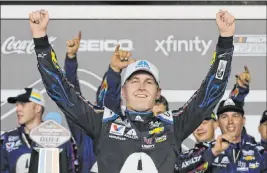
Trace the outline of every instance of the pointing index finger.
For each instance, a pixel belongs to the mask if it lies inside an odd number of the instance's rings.
[[[245,65],[244,68],[246,73],[250,73],[247,65]]]
[[[78,33],[78,39],[81,40],[82,34],[82,32],[80,30]]]
[[[118,52],[120,47],[120,45],[118,44],[115,49],[115,52]]]

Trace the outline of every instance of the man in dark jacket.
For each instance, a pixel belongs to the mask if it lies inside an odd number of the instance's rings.
[[[230,73],[233,50],[233,36],[235,28],[234,18],[227,11],[220,11],[217,15],[217,24],[220,30],[220,35],[217,47],[217,52],[210,69],[204,81],[202,82],[200,87],[185,105],[177,111],[171,111],[154,117],[152,110],[156,99],[160,97],[160,86],[159,73],[156,67],[148,61],[141,60],[131,64],[126,68],[126,72],[123,79],[122,94],[126,101],[126,109],[123,115],[115,113],[109,109],[105,108],[103,112],[98,112],[78,93],[73,88],[67,80],[62,70],[58,64],[55,53],[48,41],[46,30],[49,19],[47,12],[42,10],[34,12],[30,14],[30,26],[32,31],[38,63],[38,67],[48,94],[56,103],[66,116],[79,126],[97,143],[95,153],[98,164],[99,173],[123,173],[136,172],[139,170],[148,171],[151,173],[160,173],[173,172],[174,165],[176,160],[176,152],[181,148],[181,142],[191,134],[200,124],[203,120],[209,116],[216,105],[223,95],[227,84]],[[129,53],[116,49],[112,59],[119,59],[131,56]],[[109,70],[113,74],[117,81],[120,81],[120,69],[111,66]]]

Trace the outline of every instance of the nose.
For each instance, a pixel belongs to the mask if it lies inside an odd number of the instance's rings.
[[[233,117],[231,115],[228,119],[228,124],[233,124]]]
[[[139,88],[139,90],[145,90],[145,88],[144,83],[140,83]]]
[[[19,103],[17,103],[16,105],[16,109],[17,113],[19,111],[21,111],[22,105]]]

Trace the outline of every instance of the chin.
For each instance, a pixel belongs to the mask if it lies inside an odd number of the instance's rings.
[[[150,111],[150,109],[146,107],[147,108],[141,107],[135,107],[137,108],[133,108],[133,110],[139,112],[143,112]]]
[[[20,120],[19,119],[18,124],[22,125],[26,123],[26,121]]]
[[[131,106],[133,110],[140,112],[148,111],[152,111],[152,108],[154,107],[147,105],[149,104],[147,104],[140,102],[138,103],[136,103],[135,106]]]

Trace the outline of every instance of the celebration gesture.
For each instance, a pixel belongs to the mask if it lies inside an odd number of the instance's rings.
[[[76,54],[78,50],[80,45],[81,36],[82,34],[80,30],[77,37],[72,39],[73,40],[69,40],[66,42],[67,46],[67,53],[69,58],[73,58],[76,57]]]
[[[30,21],[30,28],[32,32],[33,38],[37,38],[44,37],[46,34],[46,32],[49,20],[49,16],[47,11],[43,10],[38,10],[38,11],[30,13],[29,17]]]
[[[130,64],[136,61],[132,58],[131,57],[131,53],[128,51],[119,50],[120,46],[121,45],[117,45],[114,53],[111,59],[111,62],[110,66],[114,71],[119,72],[123,69],[127,67]]]
[[[245,71],[237,75],[235,75],[236,79],[236,84],[243,88],[247,88],[249,85],[251,81],[251,76],[249,70],[247,66],[244,67]]]
[[[234,35],[235,29],[235,20],[234,16],[233,16],[227,11],[220,10],[216,15],[216,22],[220,32],[220,35],[223,37],[229,37]]]

